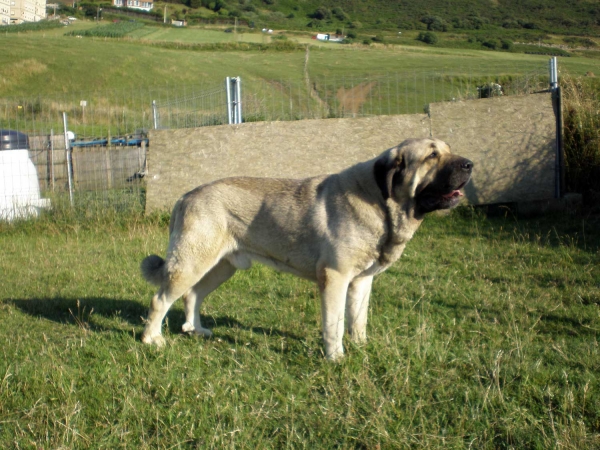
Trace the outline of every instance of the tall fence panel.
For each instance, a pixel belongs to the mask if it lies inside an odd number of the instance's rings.
[[[379,74],[281,79],[244,78],[241,93],[241,109],[244,122],[297,120],[427,113],[429,104],[435,102],[454,101],[499,96],[528,94],[548,88],[548,69],[544,64],[536,67],[516,68],[494,77],[484,74],[485,70],[481,68],[471,68],[462,72],[452,71],[420,71]],[[156,101],[159,129],[171,129],[218,125],[228,123],[228,100],[225,82],[208,87],[194,86],[183,88],[172,94],[168,101]]]
[[[228,124],[227,111],[227,96],[224,82],[209,86],[187,87],[171,93],[170,98],[154,100],[156,121],[153,128],[190,128]]]

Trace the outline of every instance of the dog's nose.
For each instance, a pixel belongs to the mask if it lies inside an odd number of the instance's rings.
[[[461,164],[461,169],[465,170],[463,171],[471,172],[473,167],[473,162],[467,159],[464,159]]]

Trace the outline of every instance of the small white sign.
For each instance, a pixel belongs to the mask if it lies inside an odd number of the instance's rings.
[[[80,101],[80,106],[82,107],[86,107],[87,105],[87,101],[83,100]]]

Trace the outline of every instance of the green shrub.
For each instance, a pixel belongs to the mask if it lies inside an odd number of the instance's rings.
[[[482,46],[495,50],[498,46],[498,41],[494,39],[487,39],[482,42]]]
[[[332,8],[331,12],[338,20],[342,21],[346,21],[350,18],[349,17],[344,11],[341,7],[337,7]]]
[[[318,20],[327,20],[331,19],[332,15],[332,11],[327,8],[323,7],[319,7],[319,8],[309,15],[309,17]]]
[[[1,28],[2,32],[11,33],[15,32],[38,31],[63,27],[64,25],[58,21],[38,21],[40,22],[24,23],[16,25],[4,26]]]
[[[513,42],[508,40],[502,40],[501,43],[501,48],[509,51],[513,49]]]
[[[596,47],[599,45],[596,42],[589,38],[581,37],[566,37],[562,39],[564,40],[563,41],[568,44],[579,47],[583,47],[590,48]]]
[[[438,39],[435,33],[431,32],[427,31],[429,32],[420,32],[417,38],[417,40],[418,40],[430,45],[436,44],[438,41]]]

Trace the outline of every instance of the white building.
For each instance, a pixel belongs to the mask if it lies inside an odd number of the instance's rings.
[[[120,7],[124,7],[132,9],[136,9],[143,10],[148,12],[152,10],[153,6],[154,0],[112,0],[113,6]]]
[[[11,23],[10,19],[11,17],[11,3],[15,2],[11,0],[0,0],[0,25],[7,25]]]
[[[46,18],[46,0],[0,0],[0,25],[20,24],[26,22],[36,22]]]

